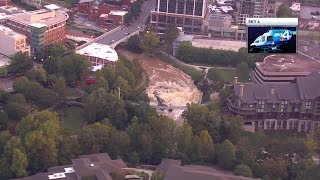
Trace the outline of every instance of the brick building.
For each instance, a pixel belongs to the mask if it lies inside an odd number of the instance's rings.
[[[235,81],[232,96],[227,101],[228,107],[228,111],[235,115],[241,115],[245,121],[245,125],[250,125],[256,129],[277,130],[292,130],[300,132],[307,132],[320,125],[320,71],[316,71],[304,77],[297,77],[294,82],[285,84],[257,84],[252,82],[246,83],[239,83],[235,77]]]
[[[15,14],[7,18],[5,24],[12,29],[17,32],[26,36],[27,36],[27,43],[30,44],[33,50],[37,50],[58,42],[65,43],[66,27],[66,22],[69,16],[65,13],[59,10],[41,9],[42,10],[31,11],[19,14]]]

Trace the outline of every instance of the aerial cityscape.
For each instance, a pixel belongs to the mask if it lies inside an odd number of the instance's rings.
[[[320,180],[320,0],[0,0],[0,180],[200,180]]]

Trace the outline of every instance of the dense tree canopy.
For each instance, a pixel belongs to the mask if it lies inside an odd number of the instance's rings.
[[[30,69],[33,67],[32,61],[31,61],[30,57],[25,53],[19,52],[15,54],[11,57],[10,65],[9,63],[8,70],[9,72],[17,74],[21,74],[20,75],[25,73]]]

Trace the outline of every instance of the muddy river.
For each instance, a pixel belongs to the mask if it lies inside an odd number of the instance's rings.
[[[149,79],[149,86],[145,89],[148,95],[152,106],[165,106],[172,107],[172,111],[166,110],[159,108],[158,112],[168,116],[179,122],[183,122],[182,121],[181,115],[185,108],[177,108],[180,106],[184,106],[189,103],[198,103],[201,97],[201,93],[194,84],[190,76],[186,74],[182,71],[176,68],[171,65],[160,60],[154,57],[150,57],[144,54],[140,55],[129,52],[125,50],[119,49],[117,51],[124,55],[129,59],[138,59],[141,63],[143,67],[147,72]]]

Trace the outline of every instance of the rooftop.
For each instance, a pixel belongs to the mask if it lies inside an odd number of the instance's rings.
[[[177,42],[188,41],[192,41],[193,40],[193,36],[191,35],[180,35],[182,36],[178,36],[176,40]]]
[[[127,11],[115,10],[111,10],[109,14],[112,15],[123,16],[127,13],[129,13]]]
[[[263,62],[260,62],[256,63],[256,66],[261,68],[263,71],[270,72],[280,72],[278,73],[285,72],[298,72],[296,73],[302,72],[306,72],[319,71],[320,69],[320,62],[316,61],[315,61],[304,56],[299,54],[294,54],[296,55],[271,55],[266,57]]]
[[[92,43],[94,44],[89,45],[78,51],[76,52],[79,54],[81,54],[87,56],[99,58],[110,61],[114,62],[118,60],[118,56],[116,51],[109,46],[107,45],[96,43]]]
[[[300,10],[300,3],[297,3],[293,2],[291,7],[289,8],[293,11],[299,12]]]
[[[27,38],[23,35],[18,33],[7,27],[3,26],[0,25],[0,34],[2,34],[6,36],[8,36],[12,38]]]
[[[8,19],[25,25],[36,25],[36,28],[40,23],[41,25],[42,26],[50,26],[67,20],[69,16],[65,13],[61,11],[57,10],[53,10],[41,9],[42,10],[31,11],[23,13],[15,14],[9,17]]]
[[[243,102],[248,103],[255,103],[259,100],[265,99],[271,103],[277,103],[283,100],[287,100],[291,102],[299,102],[303,99],[314,99],[320,96],[320,71],[316,71],[311,73],[305,77],[299,77],[296,79],[296,83],[282,84],[258,84],[250,82],[241,84],[242,83],[236,83],[234,86],[234,92],[236,96],[240,97]],[[241,97],[241,92],[240,90],[242,84],[243,90],[243,94]]]

